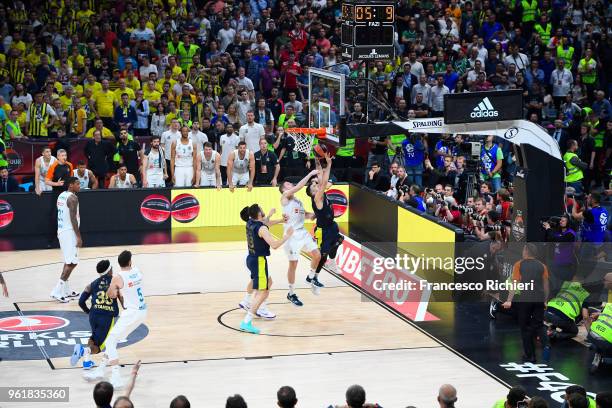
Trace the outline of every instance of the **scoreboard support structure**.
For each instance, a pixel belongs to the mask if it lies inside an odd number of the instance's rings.
[[[348,0],[342,3],[342,15],[341,38],[342,56],[351,60],[391,60],[395,58],[395,49],[394,45],[395,35],[395,1],[382,1]]]

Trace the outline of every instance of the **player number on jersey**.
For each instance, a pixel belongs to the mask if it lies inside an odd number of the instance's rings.
[[[96,304],[101,305],[106,304],[104,305],[109,305],[109,306],[113,304],[113,300],[107,295],[106,291],[98,291],[96,294],[97,298],[96,299]]]

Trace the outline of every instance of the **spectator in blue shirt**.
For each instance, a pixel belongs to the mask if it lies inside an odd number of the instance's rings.
[[[130,53],[131,51],[129,47],[125,47],[121,55],[119,55],[117,64],[118,68],[122,71],[126,68],[126,62],[131,60],[132,64],[132,68],[134,69],[138,69],[138,65],[136,59],[132,57]]]
[[[596,100],[592,103],[592,109],[596,116],[600,118],[600,120],[607,121],[612,117],[612,106],[609,100],[605,99],[605,95],[604,91],[600,90],[595,93]]]
[[[491,13],[487,21],[484,22],[481,28],[480,32],[480,36],[483,37],[485,44],[489,42],[496,32],[504,30],[502,26],[499,22],[496,22],[496,15],[493,13]]]
[[[452,62],[451,64],[450,62],[446,64],[446,72],[444,75],[444,84],[450,91],[454,90],[459,79],[459,75],[453,70]]]

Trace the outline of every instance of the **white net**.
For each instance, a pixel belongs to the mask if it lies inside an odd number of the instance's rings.
[[[285,130],[289,137],[293,138],[295,142],[294,150],[298,152],[303,153],[308,156],[310,154],[313,144],[314,139],[317,134],[324,134],[325,129],[297,128],[290,128]]]

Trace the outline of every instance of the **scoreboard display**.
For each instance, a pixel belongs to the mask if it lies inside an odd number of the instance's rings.
[[[341,39],[343,56],[355,60],[382,59],[394,59],[395,51],[393,44],[395,37],[395,1],[387,1],[365,2],[354,0],[348,0],[342,4],[342,32]]]

